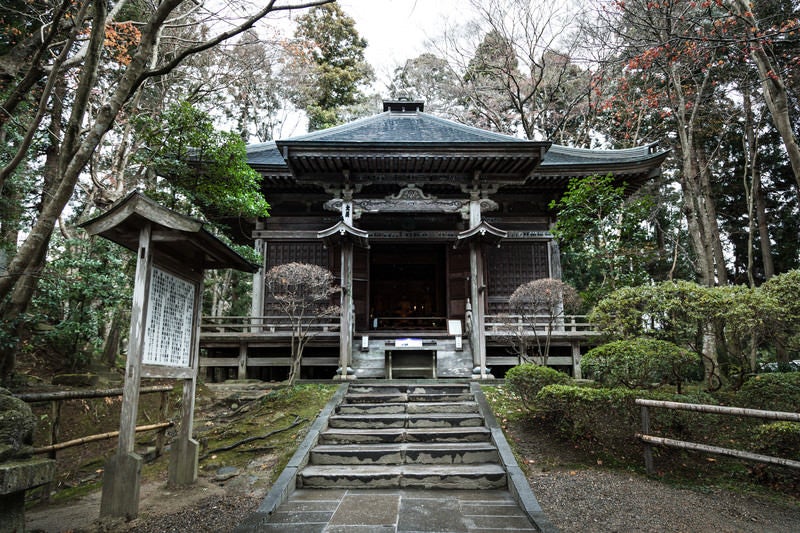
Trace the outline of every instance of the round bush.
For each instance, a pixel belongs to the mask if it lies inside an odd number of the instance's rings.
[[[519,396],[522,401],[524,407],[530,410],[534,399],[540,390],[547,385],[560,384],[565,384],[569,382],[571,378],[565,374],[549,367],[529,363],[525,363],[512,368],[507,371],[505,376],[505,380],[510,389]]]
[[[635,339],[614,341],[592,349],[581,359],[581,367],[587,374],[606,385],[613,386],[622,385],[631,389],[644,389],[669,383],[676,384],[680,391],[680,384],[693,374],[696,366],[700,363],[697,355],[670,342],[648,338],[637,338]]]
[[[752,446],[755,451],[777,457],[795,460],[800,460],[800,423],[785,421],[779,421],[761,425],[754,430],[752,441]]]
[[[800,401],[800,372],[779,373],[760,374],[756,375],[747,380],[736,394],[734,400],[738,406],[758,409],[792,412],[797,412]]]

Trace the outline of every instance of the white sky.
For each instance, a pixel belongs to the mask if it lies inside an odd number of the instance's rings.
[[[464,10],[465,4],[464,0],[339,0],[338,3],[346,13],[356,21],[356,27],[360,35],[366,39],[368,44],[365,54],[368,61],[374,68],[379,81],[376,87],[380,92],[384,87],[384,82],[389,79],[392,70],[407,59],[415,57],[424,52],[426,39],[437,37],[445,26],[445,21],[455,22]]]

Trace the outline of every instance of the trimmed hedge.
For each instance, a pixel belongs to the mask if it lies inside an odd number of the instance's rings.
[[[621,388],[593,388],[565,385],[550,385],[543,388],[535,398],[537,413],[546,417],[562,435],[574,441],[588,441],[605,454],[617,460],[626,461],[642,455],[642,445],[635,435],[641,431],[641,408],[634,403],[637,398],[679,402],[715,404],[713,398],[706,394],[692,395],[683,395],[647,390],[637,390]],[[719,429],[715,424],[713,417],[699,416],[695,413],[663,409],[650,409],[651,433],[677,439],[699,442],[707,441],[706,437]]]
[[[521,400],[524,408],[531,410],[536,396],[543,387],[554,384],[566,384],[572,380],[569,376],[552,368],[531,363],[525,363],[512,368],[507,371],[505,375],[505,381],[511,391],[515,393]]]
[[[800,460],[800,423],[785,421],[779,421],[758,426],[753,432],[752,439],[752,446],[754,451],[764,454],[794,460]]]

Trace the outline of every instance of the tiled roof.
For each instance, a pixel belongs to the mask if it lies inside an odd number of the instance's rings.
[[[246,151],[248,163],[254,166],[286,166],[286,162],[280,153],[274,141],[248,145]]]
[[[464,125],[423,112],[413,112],[399,113],[387,111],[370,117],[364,118],[342,125],[286,139],[278,142],[294,143],[298,142],[365,143],[484,143],[530,142],[525,140]]]
[[[543,171],[545,167],[553,167],[583,165],[596,165],[619,164],[640,162],[661,156],[663,152],[658,151],[655,145],[649,145],[627,149],[604,150],[576,148],[553,144],[546,153],[540,167]]]
[[[335,146],[355,148],[368,145],[373,147],[402,145],[412,149],[428,146],[446,147],[464,145],[489,147],[502,145],[521,148],[527,144],[534,145],[548,144],[513,137],[461,124],[419,111],[401,113],[387,111],[377,115],[357,120],[346,124],[277,141],[248,145],[247,150],[248,162],[256,168],[270,168],[278,172],[288,171],[288,166],[282,155],[280,146]],[[663,160],[667,152],[660,151],[653,145],[617,150],[601,150],[574,148],[553,144],[546,150],[542,163],[535,169],[534,174],[557,174],[560,169],[573,171],[595,167],[599,170],[621,165],[625,166],[645,163],[649,160]]]

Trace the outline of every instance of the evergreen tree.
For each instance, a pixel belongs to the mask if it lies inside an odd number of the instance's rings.
[[[368,42],[357,33],[354,20],[341,10],[338,4],[328,4],[314,8],[299,18],[296,33],[295,58],[292,65],[294,76],[294,103],[308,115],[310,131],[322,129],[342,123],[348,108],[356,107],[365,101],[364,87],[374,79],[373,70],[365,60],[364,53]]]

